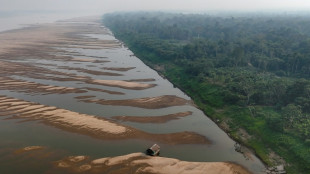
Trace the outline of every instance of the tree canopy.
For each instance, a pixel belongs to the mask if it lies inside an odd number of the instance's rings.
[[[184,90],[194,99],[196,104],[209,116],[213,119],[225,121],[231,125],[230,133],[235,139],[239,139],[237,133],[239,128],[243,128],[256,138],[244,141],[249,146],[253,147],[264,161],[269,164],[268,158],[263,157],[269,154],[269,148],[276,152],[292,165],[287,165],[288,172],[308,173],[310,169],[310,65],[310,18],[306,16],[239,16],[235,17],[229,16],[216,16],[193,14],[152,13],[143,12],[139,13],[131,13],[109,14],[105,15],[103,21],[105,25],[109,27],[118,38],[124,41],[134,53],[145,62],[155,68],[160,66],[165,68],[158,69],[176,85]]]

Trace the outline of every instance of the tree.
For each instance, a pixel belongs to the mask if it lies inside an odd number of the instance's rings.
[[[234,48],[234,49],[232,53],[232,57],[234,58],[234,62],[236,67],[240,65],[243,65],[245,63],[244,60],[244,52],[243,48],[239,47],[238,47]]]
[[[295,123],[301,118],[302,114],[301,108],[300,107],[293,104],[288,104],[287,106],[282,109],[282,115],[284,126],[284,127],[289,129],[293,128]]]

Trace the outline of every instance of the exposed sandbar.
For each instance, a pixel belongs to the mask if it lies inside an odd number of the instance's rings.
[[[100,22],[94,25],[88,25],[89,21],[83,21],[87,23],[65,23],[59,22],[51,24],[35,25],[27,28],[2,32],[0,34],[1,41],[0,52],[0,58],[11,59],[24,59],[28,56],[31,56],[31,59],[41,58],[50,59],[54,59],[58,56],[52,56],[49,52],[57,52],[57,49],[54,47],[71,48],[84,48],[93,49],[116,48],[120,48],[122,44],[116,40],[112,41],[106,40],[101,40],[81,35],[81,33],[93,33],[95,31],[101,34],[106,33],[107,35],[107,29],[100,27]],[[94,63],[98,60],[90,60],[85,60],[90,61]],[[82,59],[74,61],[86,62]],[[69,56],[73,56],[72,54]]]
[[[142,83],[130,82],[118,80],[92,80],[88,82],[90,83],[107,86],[116,87],[127,89],[140,90],[151,88],[157,85],[155,84],[148,84]]]
[[[45,148],[42,146],[29,146],[27,147],[26,147],[16,150],[15,153],[18,154],[31,151],[40,150]]]
[[[177,120],[183,117],[186,117],[191,115],[193,113],[189,111],[187,112],[183,112],[172,114],[161,116],[113,116],[112,118],[119,121],[131,122],[144,123],[165,123],[173,120]]]
[[[13,75],[17,76],[21,76],[28,77],[36,79],[43,79],[59,81],[81,81],[86,82],[91,77],[79,76],[75,74],[66,73],[53,70],[41,67],[35,66],[34,64],[24,63],[14,62],[4,61],[0,60],[0,73],[3,78],[11,78],[8,76],[13,76]],[[62,77],[57,77],[60,76]]]
[[[147,156],[142,153],[133,153],[127,155],[97,159],[90,161],[85,161],[82,163],[78,163],[70,162],[67,157],[62,160],[55,162],[55,164],[58,168],[62,168],[74,173],[77,173],[82,171],[86,171],[91,174],[104,173],[108,173],[111,171],[116,174],[125,173],[148,174],[251,174],[248,170],[241,166],[233,163],[225,162],[193,162],[181,161],[177,159],[172,158],[160,157],[153,157]]]
[[[109,72],[98,71],[92,70],[81,68],[77,68],[65,66],[63,66],[59,67],[59,68],[67,70],[74,70],[80,72],[89,74],[93,75],[97,75],[112,76],[123,76],[122,74]]]
[[[69,73],[65,73],[47,69],[45,68],[39,67],[24,63],[16,63],[5,61],[0,61],[0,74],[2,75],[0,81],[7,82],[7,83],[0,84],[0,88],[7,89],[16,90],[21,89],[21,91],[29,92],[50,93],[81,93],[86,91],[82,89],[77,89],[65,87],[61,89],[59,88],[54,88],[51,86],[47,85],[43,85],[38,86],[33,82],[28,82],[20,80],[15,80],[8,76],[16,75],[17,76],[24,76],[36,79],[42,79],[58,81],[77,81],[82,82],[88,84],[94,84],[108,86],[118,87],[128,89],[140,90],[150,88],[157,85],[153,84],[147,84],[131,82],[122,81],[106,80],[95,80],[90,77],[86,76],[78,76],[74,74]],[[107,90],[99,90],[102,92],[119,95],[124,95],[120,92],[111,91]],[[89,90],[100,91],[95,88],[88,88]],[[21,88],[21,84],[25,85],[25,88]],[[46,90],[47,86],[51,87],[49,90]],[[117,75],[115,74],[109,74],[110,75]]]
[[[142,108],[153,109],[165,108],[175,106],[180,106],[190,104],[192,104],[192,101],[187,100],[176,96],[170,95],[163,95],[165,96],[154,97],[140,98],[136,99],[118,100],[113,100],[95,99],[91,99],[81,100],[88,103],[95,103],[103,105],[108,105],[127,106],[138,107]]]
[[[76,88],[68,87],[55,86],[42,84],[39,83],[26,81],[12,78],[8,77],[0,77],[0,90],[12,90],[20,92],[31,93],[49,94],[54,93],[60,94],[75,93],[83,93],[88,92],[85,90]]]
[[[49,106],[42,105],[37,103],[29,102],[17,99],[4,96],[0,96],[0,113],[2,112],[1,116],[6,116],[12,118],[18,119],[35,120],[39,120],[43,123],[49,125],[68,131],[88,135],[96,138],[112,140],[125,139],[143,139],[169,144],[206,144],[210,143],[207,138],[194,132],[180,132],[164,134],[154,134],[145,132],[131,127],[116,123],[111,120],[106,119],[102,117],[96,117],[91,115],[83,114],[67,110]],[[18,109],[15,107],[19,107]]]

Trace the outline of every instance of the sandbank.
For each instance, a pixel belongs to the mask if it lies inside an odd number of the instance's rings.
[[[51,106],[44,105],[4,96],[0,96],[0,112],[2,112],[1,116],[5,116],[15,119],[39,120],[44,124],[53,126],[64,130],[87,135],[97,138],[102,139],[114,140],[123,139],[143,139],[169,144],[209,144],[210,142],[207,138],[194,132],[179,132],[163,134],[154,134],[146,132],[127,126],[120,124],[106,118],[83,114]],[[20,102],[20,105],[16,104]],[[17,110],[16,107],[20,107]]]
[[[160,157],[153,157],[147,156],[142,153],[133,153],[127,155],[112,157],[108,157],[97,159],[90,161],[85,161],[84,163],[80,163],[68,162],[67,158],[58,161],[54,164],[59,168],[65,168],[66,170],[74,173],[81,172],[81,168],[88,173],[92,174],[103,173],[109,173],[111,170],[114,173],[125,173],[148,174],[251,174],[248,170],[241,166],[233,163],[225,162],[195,162],[181,161],[177,159],[172,158]]]
[[[31,151],[40,150],[46,148],[42,146],[27,146],[29,147],[20,148],[22,149],[17,149],[15,152],[15,154],[18,154]]]
[[[151,109],[156,109],[169,107],[176,106],[180,106],[190,104],[192,104],[192,101],[187,100],[176,96],[170,95],[163,95],[165,96],[154,97],[150,97],[134,99],[118,100],[114,100],[94,99],[90,99],[80,100],[89,103],[95,103],[103,105],[109,105],[124,106],[128,106],[144,108]]]
[[[148,84],[142,83],[130,82],[118,80],[92,80],[88,83],[103,85],[107,86],[116,87],[127,89],[141,90],[151,88],[157,85],[155,84]]]
[[[77,68],[65,66],[63,66],[59,67],[59,68],[67,70],[74,70],[76,71],[85,73],[93,75],[97,75],[112,76],[123,76],[122,74],[116,73],[107,72],[99,71],[92,70],[81,68]]]

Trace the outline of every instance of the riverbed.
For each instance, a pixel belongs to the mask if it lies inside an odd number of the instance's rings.
[[[1,44],[0,50],[0,174],[2,168],[10,172],[16,172],[41,173],[49,171],[58,171],[53,162],[69,156],[83,155],[93,159],[98,158],[119,156],[143,151],[154,143],[158,143],[161,147],[161,156],[185,161],[200,162],[229,162],[238,164],[254,173],[263,173],[264,166],[260,160],[251,153],[245,155],[235,151],[235,142],[201,111],[196,108],[191,98],[146,65],[129,50],[123,43],[115,38],[109,29],[105,28],[98,17],[88,17],[61,21],[53,23],[32,25],[24,28],[7,31],[0,33]],[[30,146],[44,147],[34,152],[15,153],[21,149]]]

